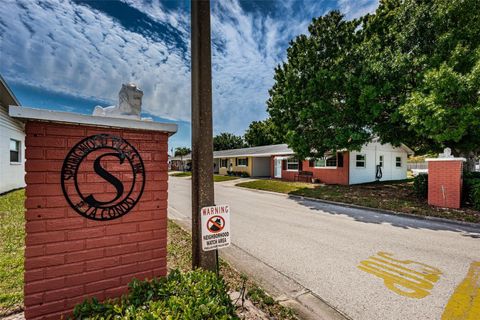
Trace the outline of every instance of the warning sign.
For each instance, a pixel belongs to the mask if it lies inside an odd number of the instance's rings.
[[[202,250],[207,251],[228,247],[230,244],[230,213],[228,204],[217,206],[205,207],[201,209],[202,237]]]

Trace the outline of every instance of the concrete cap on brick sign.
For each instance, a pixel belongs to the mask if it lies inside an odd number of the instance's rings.
[[[451,158],[426,158],[425,160],[426,162],[433,161],[460,161],[465,162],[466,160],[465,158],[459,157],[455,157]]]
[[[151,121],[146,121],[120,118],[102,117],[66,112],[55,111],[14,106],[10,105],[9,108],[9,116],[22,120],[33,120],[58,123],[80,125],[92,125],[101,127],[122,128],[144,130],[166,132],[172,135],[177,132],[177,124],[171,123],[162,123]]]

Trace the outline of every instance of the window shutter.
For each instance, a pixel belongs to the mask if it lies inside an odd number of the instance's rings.
[[[235,158],[235,166],[238,166],[238,160],[239,159]]]
[[[248,168],[249,163],[248,165],[249,159],[247,156],[246,161],[246,165]]]
[[[309,167],[314,167],[314,164],[315,160],[314,159],[310,159],[309,162]]]
[[[337,167],[343,167],[343,154],[344,153],[341,152],[337,153]]]
[[[286,166],[287,168],[286,164],[286,160],[282,160],[282,170],[286,170],[287,169]]]

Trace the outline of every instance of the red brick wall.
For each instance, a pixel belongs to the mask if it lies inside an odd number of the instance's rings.
[[[343,152],[343,167],[331,168],[315,168],[309,166],[309,161],[303,161],[303,171],[309,171],[313,172],[313,176],[318,179],[323,183],[328,184],[349,185],[349,152]]]
[[[463,165],[463,161],[459,160],[449,160],[445,161],[428,161],[428,168],[429,173],[428,182],[428,203],[435,206],[453,208],[460,208],[461,204],[462,179]]]
[[[101,300],[118,296],[126,291],[128,282],[135,278],[142,279],[166,275],[167,214],[167,134],[147,131],[121,130],[83,126],[54,124],[31,121],[26,124],[26,215],[25,284],[25,319],[59,319],[61,315],[69,314],[74,306],[88,297],[96,297]],[[85,137],[101,133],[113,134],[122,137],[137,149],[144,162],[146,182],[144,192],[136,206],[125,215],[117,219],[106,221],[94,221],[81,216],[69,206],[62,191],[60,174],[64,158],[73,146]],[[79,182],[95,194],[107,197],[114,192],[112,185],[97,176],[93,170],[92,160],[87,157],[84,161],[88,164],[78,174]],[[124,171],[118,162],[105,164],[109,172],[125,183],[132,180],[132,174]]]
[[[344,159],[343,167],[331,168],[318,168],[310,167],[308,159],[302,162],[302,171],[309,171],[313,173],[313,177],[319,179],[323,183],[328,184],[332,184],[349,185],[349,155],[348,151],[343,153]],[[298,173],[297,171],[292,171],[282,170],[282,180],[294,181],[295,177]],[[272,155],[271,160],[271,177],[274,178],[274,158]]]

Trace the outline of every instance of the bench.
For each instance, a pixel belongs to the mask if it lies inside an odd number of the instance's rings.
[[[307,182],[311,182],[313,177],[313,172],[307,171],[300,171],[299,173],[294,176],[294,181],[299,181],[304,180]]]

